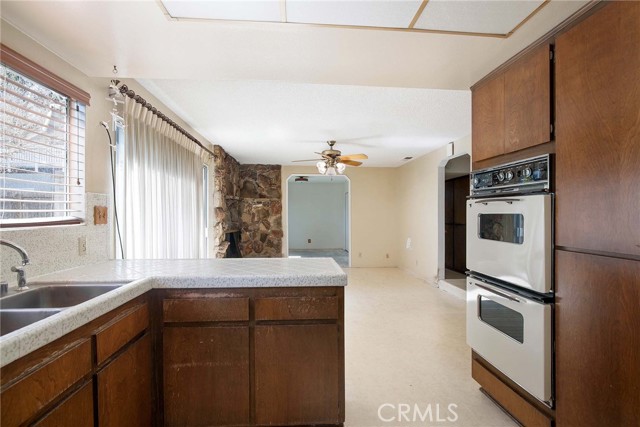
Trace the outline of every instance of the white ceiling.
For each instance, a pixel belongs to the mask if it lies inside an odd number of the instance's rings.
[[[500,38],[328,27],[299,24],[216,21],[171,20],[156,0],[128,1],[3,1],[1,12],[3,18],[88,75],[105,78],[105,91],[114,63],[119,67],[120,76],[138,79],[155,95],[211,142],[221,145],[243,162],[284,163],[299,158],[309,158],[310,153],[324,148],[321,141],[328,139],[352,139],[361,145],[338,144],[344,152],[366,152],[371,158],[367,165],[396,166],[404,156],[418,156],[437,146],[470,133],[470,99],[468,88],[487,73],[544,34],[584,5],[586,1],[551,1],[508,38]],[[455,19],[466,19],[465,25],[484,19],[473,3],[456,2],[460,10]],[[295,1],[288,0],[288,14],[295,13]],[[381,8],[375,0],[355,2]],[[426,7],[438,7],[438,0],[430,0]],[[440,24],[446,27],[452,19],[445,16]],[[226,7],[225,12],[233,17],[234,7]],[[373,12],[367,20],[376,18],[380,13]],[[505,18],[505,29],[513,24]],[[257,11],[261,16],[273,12]],[[407,14],[398,8],[398,16]]]
[[[324,140],[338,140],[336,147],[345,154],[363,152],[369,155],[366,166],[399,166],[405,156],[417,157],[449,142],[468,135],[471,128],[470,91],[369,87],[363,86],[323,85],[260,81],[220,81],[158,80],[140,80],[140,83],[189,123],[194,123],[196,131],[214,141],[219,141],[226,150],[242,163],[259,163],[290,164],[293,160],[318,158],[314,153],[328,148]]]
[[[260,1],[248,0],[241,1],[229,0],[204,1],[200,0],[160,0],[170,17],[177,19],[195,19],[279,22],[406,29],[411,28],[457,32],[469,32],[498,35],[507,35],[546,2],[542,0],[456,0],[431,0],[427,2],[420,0],[264,0]]]

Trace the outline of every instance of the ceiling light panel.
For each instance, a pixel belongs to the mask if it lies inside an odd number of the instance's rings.
[[[397,28],[408,28],[421,3],[421,0],[343,0],[339,1],[331,0],[286,0],[286,6],[287,22],[319,24]]]
[[[280,0],[274,0],[241,1],[233,0],[200,1],[186,0],[161,0],[164,6],[171,17],[176,18],[208,19],[219,20],[260,21],[264,21],[281,22]]]
[[[495,1],[475,0],[471,1],[459,0],[430,0],[416,23],[415,28],[434,30],[492,34],[507,34],[541,5],[545,1],[530,1],[526,0],[514,1]]]

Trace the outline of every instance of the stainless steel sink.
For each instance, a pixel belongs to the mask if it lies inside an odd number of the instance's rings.
[[[14,291],[9,295],[0,298],[0,335],[4,335],[56,314],[69,307],[80,304],[117,288],[128,282],[118,283],[80,283],[66,284],[40,283],[32,285],[30,289],[25,291]]]
[[[23,309],[21,310],[0,310],[0,336],[7,334],[58,313],[63,309]]]
[[[35,286],[28,290],[13,294],[0,299],[0,310],[11,309],[32,309],[65,308],[79,304],[117,288],[123,284],[84,284],[62,285],[41,285]]]

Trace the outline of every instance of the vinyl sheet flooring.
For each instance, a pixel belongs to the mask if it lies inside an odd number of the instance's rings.
[[[345,292],[346,427],[403,426],[511,427],[518,425],[478,390],[479,386],[471,377],[470,350],[465,341],[465,301],[411,276],[399,269],[391,268],[345,268],[350,280]]]

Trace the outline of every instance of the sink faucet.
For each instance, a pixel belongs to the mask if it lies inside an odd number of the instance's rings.
[[[22,266],[17,267],[13,266],[10,271],[17,273],[18,279],[18,289],[19,291],[28,289],[25,272],[23,266],[28,265],[30,262],[29,258],[26,252],[23,248],[12,242],[0,238],[0,245],[6,246],[11,248],[17,251],[20,255],[22,259]]]

